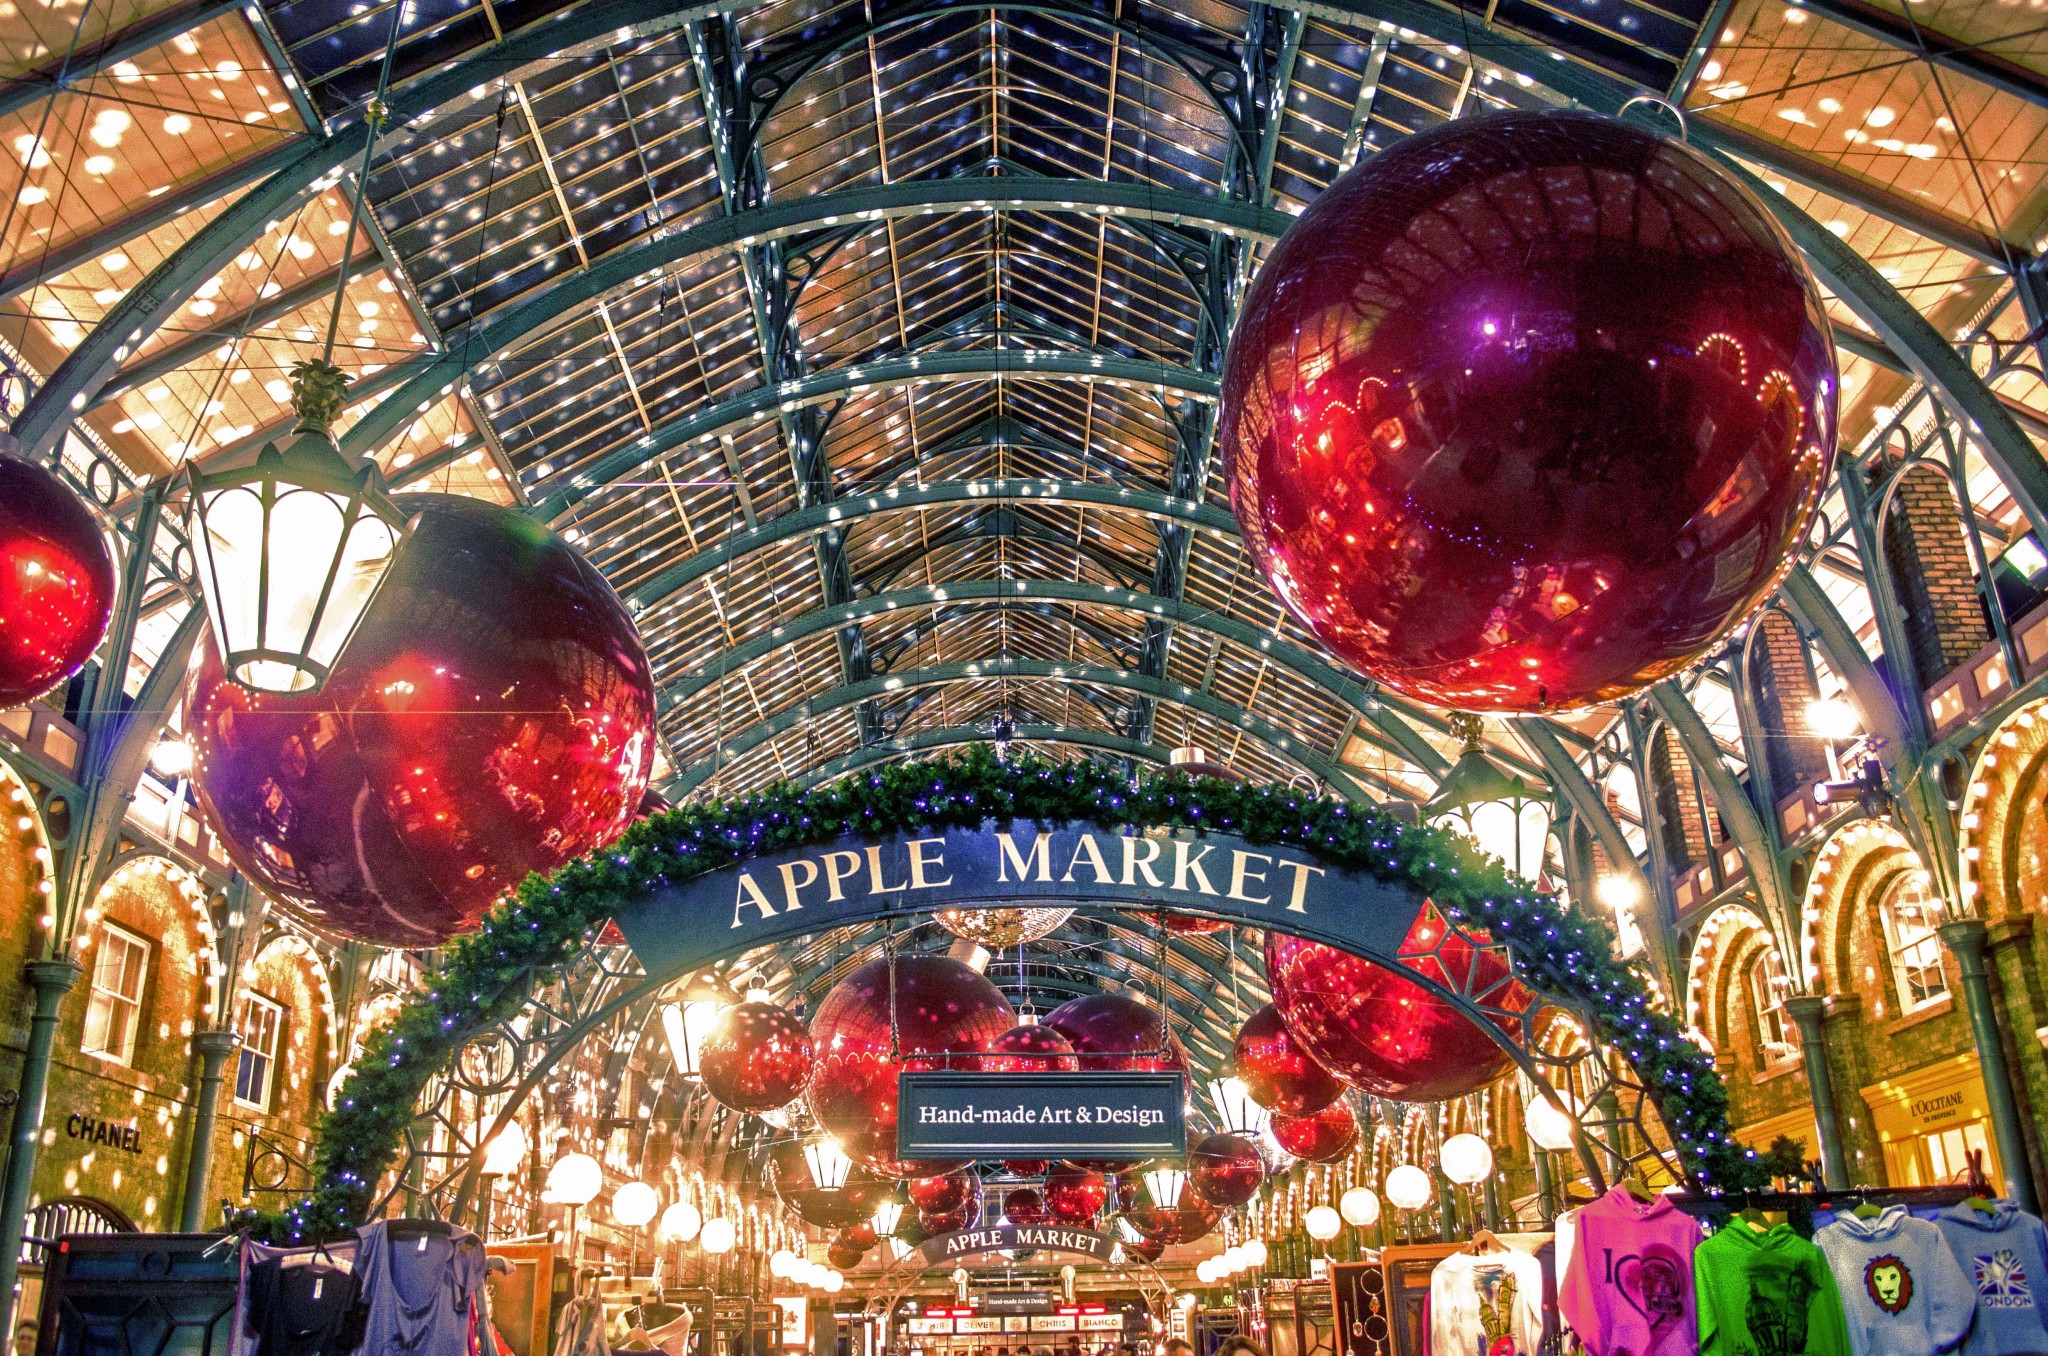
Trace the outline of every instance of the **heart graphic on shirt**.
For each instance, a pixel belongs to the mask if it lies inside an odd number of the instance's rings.
[[[1677,1256],[1667,1247],[1654,1245],[1641,1253],[1616,1259],[1613,1274],[1622,1298],[1648,1322],[1654,1331],[1682,1319],[1684,1315],[1683,1275]]]

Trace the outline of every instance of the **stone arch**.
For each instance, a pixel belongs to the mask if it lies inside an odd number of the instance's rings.
[[[1831,830],[1818,851],[1801,909],[1799,954],[1806,991],[1821,996],[1859,992],[1860,980],[1854,973],[1854,953],[1859,925],[1898,874],[1920,865],[1917,855],[1903,835],[1886,820],[1854,819]]]
[[[1688,958],[1686,1013],[1690,1035],[1719,1058],[1733,1055],[1736,1027],[1731,995],[1748,1002],[1746,993],[1737,993],[1748,963],[1754,959],[1757,947],[1777,948],[1777,943],[1762,912],[1747,900],[1724,903],[1703,921]]]
[[[1965,908],[1992,921],[2028,912],[2027,899],[2037,897],[2048,882],[2048,807],[2043,807],[2040,785],[2044,766],[2048,766],[2048,699],[2027,704],[2002,722],[1981,744],[1967,782],[1958,822],[1961,888]]]
[[[1777,735],[1764,741],[1763,755],[1772,799],[1777,800],[1827,773],[1826,751],[1807,729],[1807,708],[1818,696],[1818,685],[1808,649],[1793,620],[1777,606],[1770,606],[1758,615],[1744,640],[1745,668],[1750,698],[1764,727]]]
[[[32,950],[34,933],[47,930],[41,922],[54,896],[53,857],[50,839],[29,780],[0,757],[0,901],[12,901],[18,915],[20,946],[24,952]]]
[[[324,1073],[333,1060],[339,1039],[331,978],[323,957],[309,941],[295,933],[283,932],[270,938],[241,969],[236,987],[236,999],[252,985],[265,985],[256,991],[287,1008],[286,1024],[280,1044],[269,1114],[309,1121],[324,1101]]]

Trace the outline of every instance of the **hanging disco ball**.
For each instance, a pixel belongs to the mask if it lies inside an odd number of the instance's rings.
[[[1325,945],[1268,931],[1264,958],[1275,1004],[1291,1036],[1316,1060],[1357,1088],[1388,1099],[1409,1102],[1444,1100],[1477,1090],[1507,1071],[1511,1060],[1499,1044],[1460,1009],[1407,974]],[[1505,952],[1449,927],[1433,905],[1423,909],[1402,948],[1403,968],[1443,985],[1464,989],[1476,1001],[1505,1011],[1493,1019],[1505,1034],[1516,1031],[1516,1015],[1534,1005],[1534,995],[1511,975]]]
[[[768,1151],[777,1196],[801,1221],[823,1229],[842,1230],[869,1219],[875,1208],[893,1192],[894,1182],[855,1165],[840,1188],[828,1191],[817,1186],[804,1151],[804,1141],[791,1139],[776,1142]]]
[[[615,839],[632,822],[645,791],[655,745],[653,679],[633,621],[600,573],[562,539],[517,511],[457,496],[414,495],[397,500],[416,525],[324,686],[317,693],[259,694],[229,681],[211,645],[189,681],[186,706],[200,802],[239,870],[331,931],[396,947],[426,948],[473,929],[490,904],[532,872],[544,873]]]
[[[69,679],[90,659],[108,629],[117,586],[113,559],[96,518],[54,472],[9,450],[14,440],[0,437],[0,710],[23,705]]]
[[[995,909],[945,909],[937,912],[936,921],[950,934],[992,950],[1012,947],[1042,939],[1060,927],[1074,913],[1072,908],[999,908]]]
[[[1266,1178],[1265,1165],[1253,1141],[1234,1134],[1218,1133],[1202,1137],[1190,1147],[1188,1158],[1188,1186],[1210,1204],[1220,1207],[1242,1206],[1254,1197]]]
[[[1329,648],[1390,689],[1431,704],[1478,711],[1547,712],[1620,699],[1690,666],[1762,602],[1783,576],[1818,507],[1835,452],[1838,381],[1822,297],[1782,229],[1750,191],[1701,152],[1627,121],[1555,109],[1459,119],[1378,152],[1322,192],[1281,238],[1250,290],[1228,350],[1219,427],[1231,497],[1247,550],[1288,609]]]
[[[1170,911],[1165,911],[1152,916],[1155,922],[1169,932],[1179,935],[1202,936],[1219,933],[1231,926],[1230,921]]]
[[[951,1067],[974,1068],[993,1040],[1014,1024],[1014,1014],[999,990],[982,975],[950,956],[926,954],[877,959],[860,966],[827,993],[810,1021],[815,1063],[807,1095],[817,1120],[853,1158],[889,1176],[902,1177],[958,1164],[906,1163],[897,1159],[898,1076],[904,1071]],[[894,1001],[889,980],[894,969]]]
[[[1270,1111],[1298,1115],[1321,1109],[1336,1099],[1344,1088],[1340,1080],[1304,1050],[1287,1028],[1276,1005],[1269,1003],[1256,1010],[1241,1026],[1233,1045],[1233,1067],[1256,1103]]]
[[[1341,1099],[1317,1111],[1296,1117],[1276,1112],[1268,1123],[1273,1137],[1290,1155],[1313,1162],[1326,1163],[1341,1160],[1353,1150],[1359,1140],[1359,1125],[1348,1100]]]
[[[978,1192],[968,1198],[956,1209],[946,1212],[919,1212],[919,1221],[932,1236],[975,1228],[981,1217],[981,1204]]]
[[[803,1021],[786,1009],[768,1002],[743,1002],[724,1009],[707,1034],[698,1057],[699,1073],[707,1091],[723,1105],[757,1115],[784,1106],[802,1095],[814,1061],[812,1043]]]
[[[1095,1224],[1108,1200],[1109,1192],[1108,1181],[1101,1173],[1062,1163],[1053,1166],[1048,1172],[1043,1190],[1046,1211],[1056,1223],[1077,1227],[1087,1227]]]

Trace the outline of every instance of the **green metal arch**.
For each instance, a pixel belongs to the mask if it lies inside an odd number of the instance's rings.
[[[798,779],[798,785],[807,790],[879,764],[921,752],[975,742],[986,743],[990,735],[985,727],[953,727],[924,731],[868,747],[826,762]],[[1163,766],[1169,765],[1172,751],[1162,746],[1109,733],[1061,726],[1019,725],[1012,736],[1019,742],[1042,743],[1094,749]]]
[[[344,449],[359,457],[373,454],[480,362],[543,333],[587,305],[658,270],[814,230],[856,222],[873,223],[946,211],[1062,211],[1192,226],[1259,240],[1276,239],[1291,219],[1283,214],[1226,199],[1120,182],[1013,177],[967,176],[844,190],[779,201],[627,245],[493,319],[448,334],[445,353],[411,358],[401,366],[411,372],[390,398],[364,416],[343,438]]]
[[[1366,722],[1379,731],[1388,750],[1439,776],[1444,764],[1439,753],[1403,722],[1387,718],[1378,700],[1360,681],[1308,651],[1244,621],[1166,597],[1107,586],[1084,585],[1060,580],[978,580],[917,587],[815,610],[783,622],[714,657],[695,674],[666,688],[661,699],[663,712],[682,706],[724,678],[782,647],[812,635],[905,610],[958,602],[1027,599],[1133,611],[1165,619],[1176,625],[1220,635],[1284,667],[1366,717]]]
[[[1377,799],[1343,765],[1305,746],[1304,741],[1233,703],[1189,686],[1121,669],[1001,657],[988,660],[939,665],[841,685],[818,697],[806,699],[747,726],[720,744],[729,757],[740,757],[812,718],[899,691],[995,678],[1048,679],[1124,690],[1183,705],[1244,730],[1283,757],[1344,792],[1350,800],[1370,802]],[[706,757],[670,783],[666,793],[675,798],[688,794],[714,774],[720,762]]]

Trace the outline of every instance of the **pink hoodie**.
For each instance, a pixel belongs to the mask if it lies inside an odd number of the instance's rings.
[[[1702,1235],[1699,1223],[1660,1197],[1646,1205],[1635,1200],[1624,1188],[1618,1186],[1577,1213],[1575,1245],[1559,1288],[1559,1307],[1564,1320],[1580,1338],[1589,1356],[1690,1356],[1698,1350],[1692,1257]]]

